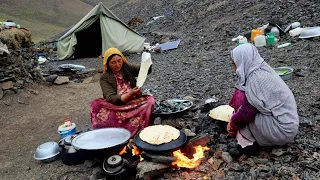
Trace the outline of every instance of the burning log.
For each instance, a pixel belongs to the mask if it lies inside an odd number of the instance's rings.
[[[177,158],[173,156],[167,156],[152,154],[144,152],[141,154],[142,156],[146,161],[158,163],[170,164],[175,161],[177,160]]]

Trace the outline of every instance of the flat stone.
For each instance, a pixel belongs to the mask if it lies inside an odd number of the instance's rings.
[[[92,82],[93,78],[94,77],[88,77],[84,79],[83,82],[84,84],[88,84]]]
[[[58,76],[59,75],[50,75],[44,79],[48,82],[54,82]]]
[[[161,123],[161,117],[157,117],[156,119],[155,117],[154,124],[156,125],[160,125]]]
[[[8,90],[13,88],[14,84],[12,81],[8,81],[1,83],[1,86],[3,90]]]
[[[102,169],[100,168],[102,167],[95,167],[94,169],[93,167],[92,174],[95,178],[95,179],[99,179],[105,177],[105,175]]]
[[[253,160],[256,164],[266,164],[268,161],[268,159],[262,158],[258,158],[254,157]]]
[[[59,85],[67,83],[70,81],[68,77],[66,76],[59,76],[55,79],[54,83]]]
[[[223,161],[227,163],[231,163],[233,160],[233,159],[229,153],[227,152],[222,152],[222,157]]]
[[[245,161],[243,161],[243,164],[249,165],[249,166],[253,167],[257,166],[256,165],[252,158],[249,158]]]
[[[170,170],[171,168],[171,167],[160,163],[156,163],[143,161],[141,162],[139,162],[137,166],[137,173],[136,178],[141,180],[145,180],[152,179],[152,177],[162,174]]]

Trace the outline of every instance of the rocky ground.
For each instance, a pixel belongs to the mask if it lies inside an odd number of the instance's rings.
[[[146,42],[155,43],[165,40],[171,40],[182,39],[178,49],[160,53],[152,53],[153,71],[146,83],[144,88],[149,88],[157,100],[190,96],[195,98],[195,107],[187,113],[180,116],[162,118],[159,122],[171,124],[179,128],[188,128],[198,134],[207,133],[214,137],[209,144],[211,151],[200,167],[193,171],[182,170],[164,174],[160,179],[268,179],[317,179],[320,175],[320,94],[320,63],[319,38],[305,40],[297,38],[292,38],[287,35],[280,37],[280,41],[274,46],[262,47],[258,49],[261,55],[272,67],[285,66],[290,66],[295,69],[292,80],[285,81],[294,94],[297,102],[300,119],[299,133],[294,142],[282,147],[265,147],[257,157],[243,156],[230,159],[227,153],[229,148],[235,145],[235,140],[229,137],[219,124],[207,116],[208,109],[204,109],[204,101],[209,98],[214,97],[218,98],[220,103],[227,103],[234,91],[235,75],[231,62],[230,52],[236,45],[231,39],[247,31],[267,23],[272,19],[281,20],[285,29],[286,24],[298,21],[307,26],[313,26],[320,25],[319,19],[320,5],[318,1],[285,1],[267,0],[262,2],[253,0],[230,1],[226,0],[213,3],[209,1],[131,1],[124,5],[115,6],[111,10],[127,23],[132,17],[139,17],[148,20],[152,17],[161,15],[172,9],[173,13],[157,20],[149,25],[141,24],[135,29],[147,38]],[[2,144],[1,162],[4,163],[1,169],[1,174],[8,179],[33,179],[55,179],[68,170],[79,170],[84,171],[81,175],[86,180],[93,172],[86,169],[82,165],[74,167],[63,166],[60,161],[49,164],[40,164],[32,160],[33,150],[41,143],[50,140],[57,140],[56,129],[63,119],[71,116],[80,127],[87,128],[86,124],[90,124],[89,117],[89,104],[92,99],[101,96],[98,81],[94,81],[88,85],[77,83],[55,87],[40,86],[40,96],[30,95],[27,90],[27,105],[20,105],[16,99],[12,100],[13,95],[7,94],[1,102],[1,128],[10,130],[0,132],[6,143]],[[70,63],[83,65],[89,68],[102,68],[102,59],[83,59],[74,61],[52,62],[43,65],[43,69],[51,68],[63,63]],[[140,63],[141,54],[132,54],[127,56],[129,61],[135,63]],[[26,141],[22,138],[12,138],[18,132],[24,132],[30,140]],[[275,46],[287,42],[292,42],[291,46],[279,49]],[[71,179],[80,175],[76,172],[67,176]],[[12,101],[11,106],[5,105],[7,101]],[[12,145],[14,141],[19,141],[18,146]],[[39,132],[34,135],[30,130]],[[18,148],[22,150],[15,151]]]

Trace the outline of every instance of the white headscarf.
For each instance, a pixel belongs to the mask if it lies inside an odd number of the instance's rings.
[[[259,54],[257,49],[252,44],[248,43],[241,45],[232,50],[231,55],[232,58],[237,68],[236,73],[238,77],[236,85],[236,88],[242,91],[245,91],[246,81],[249,75],[254,71],[258,69],[263,65],[264,60]]]

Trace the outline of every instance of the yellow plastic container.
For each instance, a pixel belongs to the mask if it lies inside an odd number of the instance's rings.
[[[254,42],[254,38],[259,35],[262,35],[263,33],[261,29],[255,29],[251,31],[251,39],[250,37],[251,42]]]

